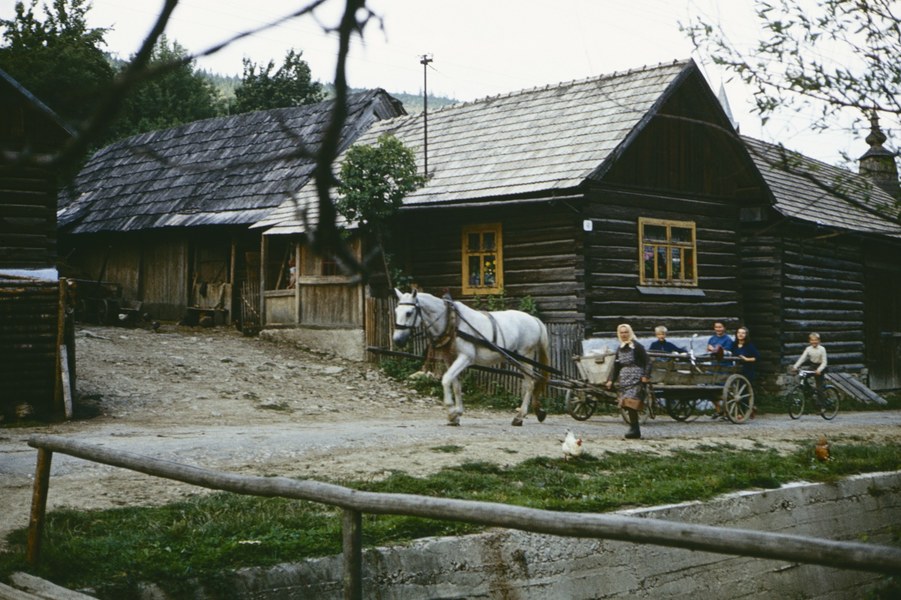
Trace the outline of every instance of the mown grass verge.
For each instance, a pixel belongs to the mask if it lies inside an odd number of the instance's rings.
[[[155,582],[175,597],[189,597],[189,579],[198,580],[218,597],[229,598],[228,571],[240,567],[268,565],[340,553],[340,512],[315,503],[217,493],[155,508],[125,508],[91,512],[59,511],[49,512],[44,537],[42,566],[34,573],[71,588],[93,588],[101,598],[135,597],[138,582]],[[561,511],[602,512],[630,506],[647,506],[691,500],[705,500],[726,492],[757,488],[772,488],[797,480],[829,482],[854,473],[901,470],[901,447],[861,445],[833,440],[833,461],[822,463],[813,459],[812,444],[787,455],[765,449],[750,451],[720,445],[667,456],[614,454],[597,457],[587,455],[569,463],[557,458],[536,458],[508,468],[484,463],[463,464],[420,479],[399,472],[379,482],[338,482],[357,489],[488,501]],[[477,532],[476,526],[414,518],[365,515],[364,520],[364,544],[373,545],[401,544],[420,537]],[[24,563],[25,529],[10,534],[10,550],[0,554],[0,579],[17,570],[28,570]],[[448,452],[447,447],[435,447],[433,452]]]

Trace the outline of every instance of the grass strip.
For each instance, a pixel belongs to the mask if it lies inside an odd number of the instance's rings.
[[[40,569],[30,572],[71,588],[91,588],[101,598],[136,597],[139,582],[155,582],[174,598],[192,596],[189,580],[199,581],[218,597],[229,598],[229,578],[224,574],[239,567],[264,566],[341,553],[340,512],[317,503],[214,493],[163,506],[125,508],[97,511],[56,510],[48,514]],[[362,490],[498,502],[543,509],[579,512],[605,512],[622,508],[709,499],[727,492],[759,488],[771,489],[793,481],[831,482],[856,473],[901,470],[901,447],[845,443],[833,439],[833,461],[816,462],[811,444],[787,455],[769,449],[739,450],[724,444],[666,455],[608,454],[598,458],[587,454],[576,461],[538,457],[507,468],[485,463],[468,463],[444,469],[428,477],[414,477],[398,472],[379,482],[334,482]],[[367,546],[401,544],[421,537],[465,534],[480,530],[476,526],[417,518],[364,515],[364,542]],[[24,528],[9,535],[10,549],[0,554],[0,579],[17,570],[29,570],[23,562],[27,532]],[[446,453],[450,449],[438,446],[430,451]]]

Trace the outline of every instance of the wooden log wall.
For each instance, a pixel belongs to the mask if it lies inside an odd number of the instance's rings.
[[[0,415],[5,422],[23,419],[37,419],[44,420],[61,416],[55,402],[60,338],[59,329],[60,297],[60,283],[56,281],[41,281],[29,279],[0,277]]]
[[[509,308],[516,308],[520,299],[530,295],[538,307],[540,318],[546,322],[570,323],[582,321],[582,263],[579,248],[581,219],[569,208],[561,204],[550,203],[509,208],[486,208],[429,212],[428,216],[406,215],[403,226],[399,229],[404,235],[401,252],[406,257],[405,270],[422,290],[440,296],[446,288],[453,297],[475,306],[479,298],[462,296],[461,234],[463,225],[502,223],[504,292],[509,301]]]
[[[767,235],[750,233],[743,236],[740,252],[740,274],[744,324],[749,328],[751,340],[759,350],[761,357],[758,366],[758,379],[768,380],[785,371],[785,366],[782,359],[782,325],[779,317],[782,313],[782,239],[777,235]]]
[[[20,167],[0,167],[0,238],[0,268],[47,268],[56,266],[56,192],[53,186],[54,175],[46,171]]]
[[[592,201],[585,207],[585,214],[593,220],[593,231],[584,235],[585,260],[587,336],[611,336],[618,324],[626,322],[640,335],[651,335],[655,326],[661,324],[666,325],[674,337],[712,330],[712,322],[717,319],[725,320],[728,328],[733,329],[739,324],[741,309],[738,275],[738,207],[724,200],[697,198],[682,198],[617,191],[597,191],[592,194]],[[695,222],[699,286],[689,289],[703,291],[703,296],[681,295],[676,291],[669,293],[644,293],[640,292],[638,225],[639,217]]]
[[[782,295],[783,312],[781,317],[783,365],[790,365],[796,360],[808,342],[808,335],[812,330],[821,334],[823,345],[827,348],[830,366],[846,371],[857,372],[864,368],[864,276],[862,248],[856,240],[840,237],[813,237],[809,229],[799,229],[784,232]]]

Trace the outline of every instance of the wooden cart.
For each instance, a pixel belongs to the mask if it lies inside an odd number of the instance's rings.
[[[754,406],[754,392],[750,381],[739,372],[737,357],[712,355],[695,356],[693,352],[683,353],[663,353],[648,351],[652,363],[651,382],[646,388],[645,411],[641,419],[654,418],[656,412],[661,406],[674,420],[685,421],[693,415],[701,402],[720,401],[725,416],[733,423],[745,423],[752,417]],[[593,414],[600,403],[615,403],[615,393],[606,389],[604,385],[613,366],[614,353],[608,349],[574,357],[582,380],[555,382],[567,388],[565,411],[577,420],[586,420]]]

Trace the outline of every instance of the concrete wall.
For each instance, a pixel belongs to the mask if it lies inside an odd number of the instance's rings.
[[[382,599],[460,598],[475,599],[590,599],[663,598],[673,599],[738,598],[746,599],[811,598],[828,600],[865,597],[866,591],[884,582],[885,577],[869,573],[620,542],[566,538],[497,529],[480,535],[423,540],[407,547],[377,548],[364,552],[364,597]],[[840,540],[890,544],[892,524],[901,524],[901,472],[862,475],[834,484],[795,484],[776,490],[735,494],[712,501],[625,511],[620,514],[720,526],[788,533]],[[342,599],[342,558],[338,556],[264,569],[244,569],[237,574],[234,587],[237,597],[270,600],[301,598]]]
[[[366,360],[364,344],[364,331],[360,328],[321,328],[301,326],[267,329],[260,332],[260,337],[274,341],[292,343],[304,348],[320,352],[327,352],[349,360],[362,361]]]

